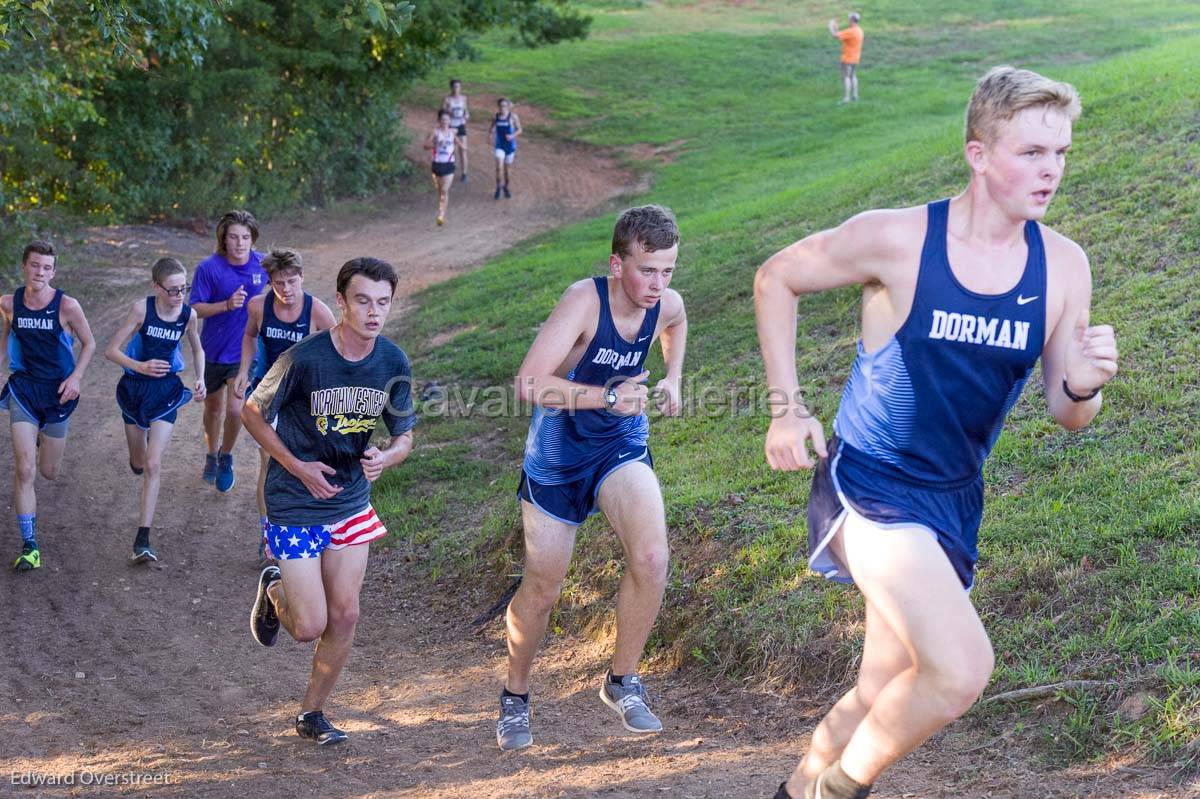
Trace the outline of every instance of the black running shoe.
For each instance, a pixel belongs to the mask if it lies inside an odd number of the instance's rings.
[[[250,624],[252,636],[262,646],[269,647],[274,645],[280,628],[280,623],[274,605],[267,592],[268,587],[282,578],[279,568],[274,565],[264,567],[261,573],[256,599],[251,614]]]
[[[512,195],[507,184],[503,188],[503,194],[505,198],[512,198]]]
[[[332,725],[325,717],[322,711],[308,711],[297,716],[295,727],[297,734],[302,738],[314,740],[321,746],[340,743],[349,739],[346,733]]]
[[[498,200],[501,199],[502,193],[502,187],[498,185],[495,190],[494,199]]]
[[[135,564],[139,564],[151,562],[157,562],[158,558],[155,552],[149,544],[143,545],[135,545],[131,558],[131,562]]]

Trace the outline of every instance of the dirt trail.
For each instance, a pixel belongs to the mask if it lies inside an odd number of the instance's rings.
[[[255,582],[254,451],[245,440],[238,444],[238,484],[227,496],[199,481],[202,447],[199,406],[184,409],[169,451],[153,539],[164,561],[149,569],[128,566],[139,482],[127,471],[122,427],[112,401],[119,370],[98,358],[89,371],[60,481],[38,486],[44,569],[24,576],[0,568],[0,715],[0,796],[320,797],[713,797],[769,797],[804,745],[818,705],[720,686],[689,685],[679,674],[649,675],[668,729],[650,740],[628,735],[595,696],[608,645],[566,635],[550,642],[538,664],[534,749],[506,756],[495,749],[492,726],[505,646],[498,623],[477,635],[465,624],[482,606],[430,594],[396,553],[375,551],[369,568],[356,647],[328,711],[353,736],[350,744],[324,751],[298,739],[289,727],[307,677],[310,648],[285,638],[272,650],[260,649],[248,635],[247,620]],[[311,213],[265,227],[260,247],[290,243],[304,251],[308,289],[330,301],[336,266],[355,254],[378,254],[402,269],[404,294],[472,266],[528,236],[593,211],[637,186],[607,156],[537,136],[537,115],[521,109],[529,134],[522,142],[512,201],[494,201],[482,125],[472,127],[472,182],[455,188],[447,227],[434,227],[432,191],[380,199],[378,217],[362,224]],[[911,758],[879,788],[879,797],[1036,796],[1152,797],[1161,772],[1102,768],[1055,775],[1053,789],[1013,753],[970,738],[946,737]],[[98,296],[122,298],[105,309],[83,297],[102,349],[126,304],[141,292],[147,263],[166,252],[194,262],[210,250],[208,239],[162,227],[95,230],[77,251],[104,263],[86,277]],[[8,480],[0,488],[0,555],[15,555]],[[11,475],[11,452],[0,445],[0,474]],[[86,258],[67,252],[62,271]],[[487,109],[490,98],[475,98],[475,109]]]

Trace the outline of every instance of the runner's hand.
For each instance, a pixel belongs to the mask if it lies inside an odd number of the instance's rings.
[[[681,408],[680,389],[676,382],[665,378],[656,384],[653,394],[656,400],[656,405],[660,413],[670,416],[678,416]]]
[[[193,401],[198,402],[203,402],[206,397],[206,387],[203,379],[198,379],[193,388]]]
[[[1077,395],[1087,394],[1108,382],[1117,372],[1117,361],[1118,355],[1113,328],[1108,325],[1088,326],[1089,312],[1085,309],[1077,319],[1071,340],[1068,344],[1065,360],[1065,377],[1069,388]]]
[[[342,490],[341,486],[336,486],[329,483],[324,476],[336,474],[336,470],[320,461],[300,461],[291,473],[299,479],[314,498],[319,499],[330,499]]]
[[[171,365],[167,362],[159,359],[153,359],[146,361],[140,362],[136,371],[144,375],[152,377],[162,377],[169,373]]]
[[[614,413],[624,416],[632,416],[642,413],[646,403],[648,392],[645,382],[649,376],[649,371],[644,371],[637,376],[629,378],[614,386],[617,397],[617,401],[609,410]]]
[[[363,452],[363,457],[359,459],[363,469],[364,475],[369,482],[373,482],[379,478],[387,466],[384,453],[375,446],[372,446]]]
[[[789,408],[786,412],[772,420],[766,437],[765,450],[768,463],[773,470],[794,471],[801,469],[810,469],[815,465],[808,452],[807,443],[811,440],[813,449],[818,457],[827,457],[826,441],[821,423],[814,416],[798,415],[796,408]]]
[[[69,402],[79,397],[80,391],[80,379],[76,376],[72,375],[65,379],[58,388],[59,402],[64,403]]]
[[[249,380],[248,376],[243,374],[239,373],[234,384],[234,392],[237,397],[241,399],[245,399],[245,393],[248,386]]]
[[[233,310],[243,306],[247,298],[247,293],[243,286],[239,286],[237,290],[226,301],[226,306],[227,310]]]

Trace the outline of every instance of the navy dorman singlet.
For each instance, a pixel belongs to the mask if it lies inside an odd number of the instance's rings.
[[[1001,430],[1006,415],[1014,405],[1042,351],[1045,333],[1047,279],[1044,247],[1038,223],[1027,220],[1024,232],[1028,253],[1023,273],[1014,288],[1002,294],[986,295],[967,290],[952,274],[946,246],[949,199],[927,205],[928,221],[911,312],[901,327],[881,349],[868,354],[859,340],[857,354],[834,424],[837,435],[854,449],[903,472],[908,477],[937,484],[949,484],[977,477]]]
[[[618,447],[645,446],[648,440],[649,424],[646,415],[624,416],[603,409],[565,410],[535,406],[526,445],[524,470],[533,480],[546,485],[567,483],[581,478],[606,460]],[[609,302],[607,277],[592,278],[601,302],[596,332],[577,364],[567,375],[567,380],[584,385],[606,386],[641,373],[654,336],[661,307],[661,301],[646,312],[642,323],[633,341],[624,340],[613,321]]]

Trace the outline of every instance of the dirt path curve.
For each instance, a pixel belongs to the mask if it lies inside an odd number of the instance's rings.
[[[24,576],[0,568],[0,765],[0,796],[319,797],[416,797],[435,799],[531,797],[768,797],[801,748],[815,708],[756,694],[685,684],[674,675],[651,675],[668,730],[649,740],[628,736],[595,696],[606,647],[569,636],[552,640],[540,662],[534,718],[537,747],[505,756],[493,746],[494,707],[505,651],[499,624],[476,636],[464,623],[478,611],[429,594],[395,553],[376,552],[369,569],[356,648],[328,711],[353,737],[348,745],[319,751],[289,729],[307,674],[309,648],[282,638],[272,651],[254,645],[246,626],[255,580],[254,452],[246,441],[238,444],[238,484],[229,495],[219,495],[200,481],[199,407],[184,409],[168,456],[154,540],[164,560],[151,569],[127,565],[139,482],[126,469],[122,428],[112,402],[118,371],[99,358],[90,369],[60,481],[38,484],[44,569]],[[432,192],[382,198],[372,221],[339,221],[336,214],[302,214],[288,224],[267,224],[261,245],[298,245],[305,254],[309,289],[331,301],[333,272],[348,256],[378,254],[401,267],[404,294],[475,264],[537,232],[585,214],[638,187],[605,156],[538,137],[536,114],[521,110],[530,134],[523,142],[513,201],[492,200],[482,129],[472,131],[473,181],[454,190],[448,227],[434,227]],[[99,229],[63,257],[63,272],[88,259],[93,298],[83,298],[101,343],[110,336],[127,301],[141,293],[146,267],[158,254],[173,253],[194,262],[210,249],[207,239],[168,228]],[[955,758],[943,750],[935,760],[928,751],[910,759],[890,784],[907,786],[904,794],[881,787],[880,796],[1010,796],[1030,780],[1025,769],[999,750]],[[1137,788],[1138,775],[1082,772],[1042,796],[1153,796]],[[0,553],[7,559],[15,552],[8,481],[1,488]],[[12,474],[8,442],[0,448],[0,474]],[[993,776],[983,784],[974,768]]]

